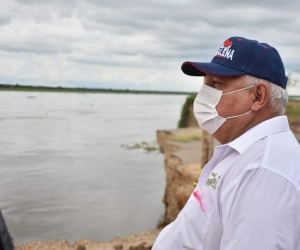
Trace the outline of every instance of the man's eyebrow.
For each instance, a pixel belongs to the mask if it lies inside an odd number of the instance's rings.
[[[212,79],[212,81],[217,82],[224,83],[222,84],[227,84],[228,80],[228,78],[226,77],[220,77],[214,76],[210,79]]]

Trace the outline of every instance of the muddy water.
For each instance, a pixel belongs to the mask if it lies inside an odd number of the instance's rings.
[[[88,239],[96,241],[105,241],[117,236],[125,236],[145,230],[154,228],[163,215],[164,207],[162,201],[165,182],[165,173],[163,167],[163,156],[157,152],[148,153],[142,150],[125,150],[122,144],[130,145],[144,141],[155,142],[155,130],[160,129],[171,129],[177,126],[181,108],[186,96],[164,95],[80,94],[20,92],[0,92],[0,205],[12,235],[15,239],[16,244],[27,242],[61,239],[71,240]]]

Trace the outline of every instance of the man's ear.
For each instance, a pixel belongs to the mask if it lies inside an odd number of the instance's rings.
[[[258,84],[254,86],[253,91],[254,98],[253,101],[251,108],[252,113],[253,112],[256,112],[262,109],[268,102],[270,94],[270,90],[268,85],[265,83],[258,83]]]

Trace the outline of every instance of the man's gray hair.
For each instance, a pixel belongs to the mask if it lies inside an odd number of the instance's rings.
[[[245,81],[245,85],[246,87],[250,86],[254,86],[260,82],[264,82],[264,83],[268,84],[270,91],[270,99],[269,99],[271,107],[271,112],[275,115],[284,115],[286,106],[288,101],[288,94],[286,90],[279,86],[267,80],[258,78],[249,75],[246,75],[242,76]]]

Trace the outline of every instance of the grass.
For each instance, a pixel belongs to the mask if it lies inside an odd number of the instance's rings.
[[[198,140],[201,140],[201,133],[198,129],[198,131],[181,131],[170,137],[169,140],[175,142],[181,142],[186,143]]]
[[[300,100],[295,100],[291,99],[291,101],[290,99],[286,108],[286,114],[288,118],[291,130],[295,133],[300,133]]]
[[[124,144],[120,146],[127,150],[143,149],[148,152],[158,151],[157,150],[159,149],[157,148],[155,143],[149,143],[144,141],[140,143],[136,143],[132,145]]]
[[[188,117],[189,117],[194,114],[190,114],[189,109],[190,106],[193,105],[194,99],[195,99],[197,94],[193,93],[195,94],[191,94],[187,97],[185,102],[183,106],[181,111],[181,115],[180,119],[178,123],[178,128],[183,128],[188,126],[187,121],[188,123]]]
[[[300,101],[296,100],[289,100],[288,104],[286,108],[286,115],[290,118],[295,118],[300,119]]]

